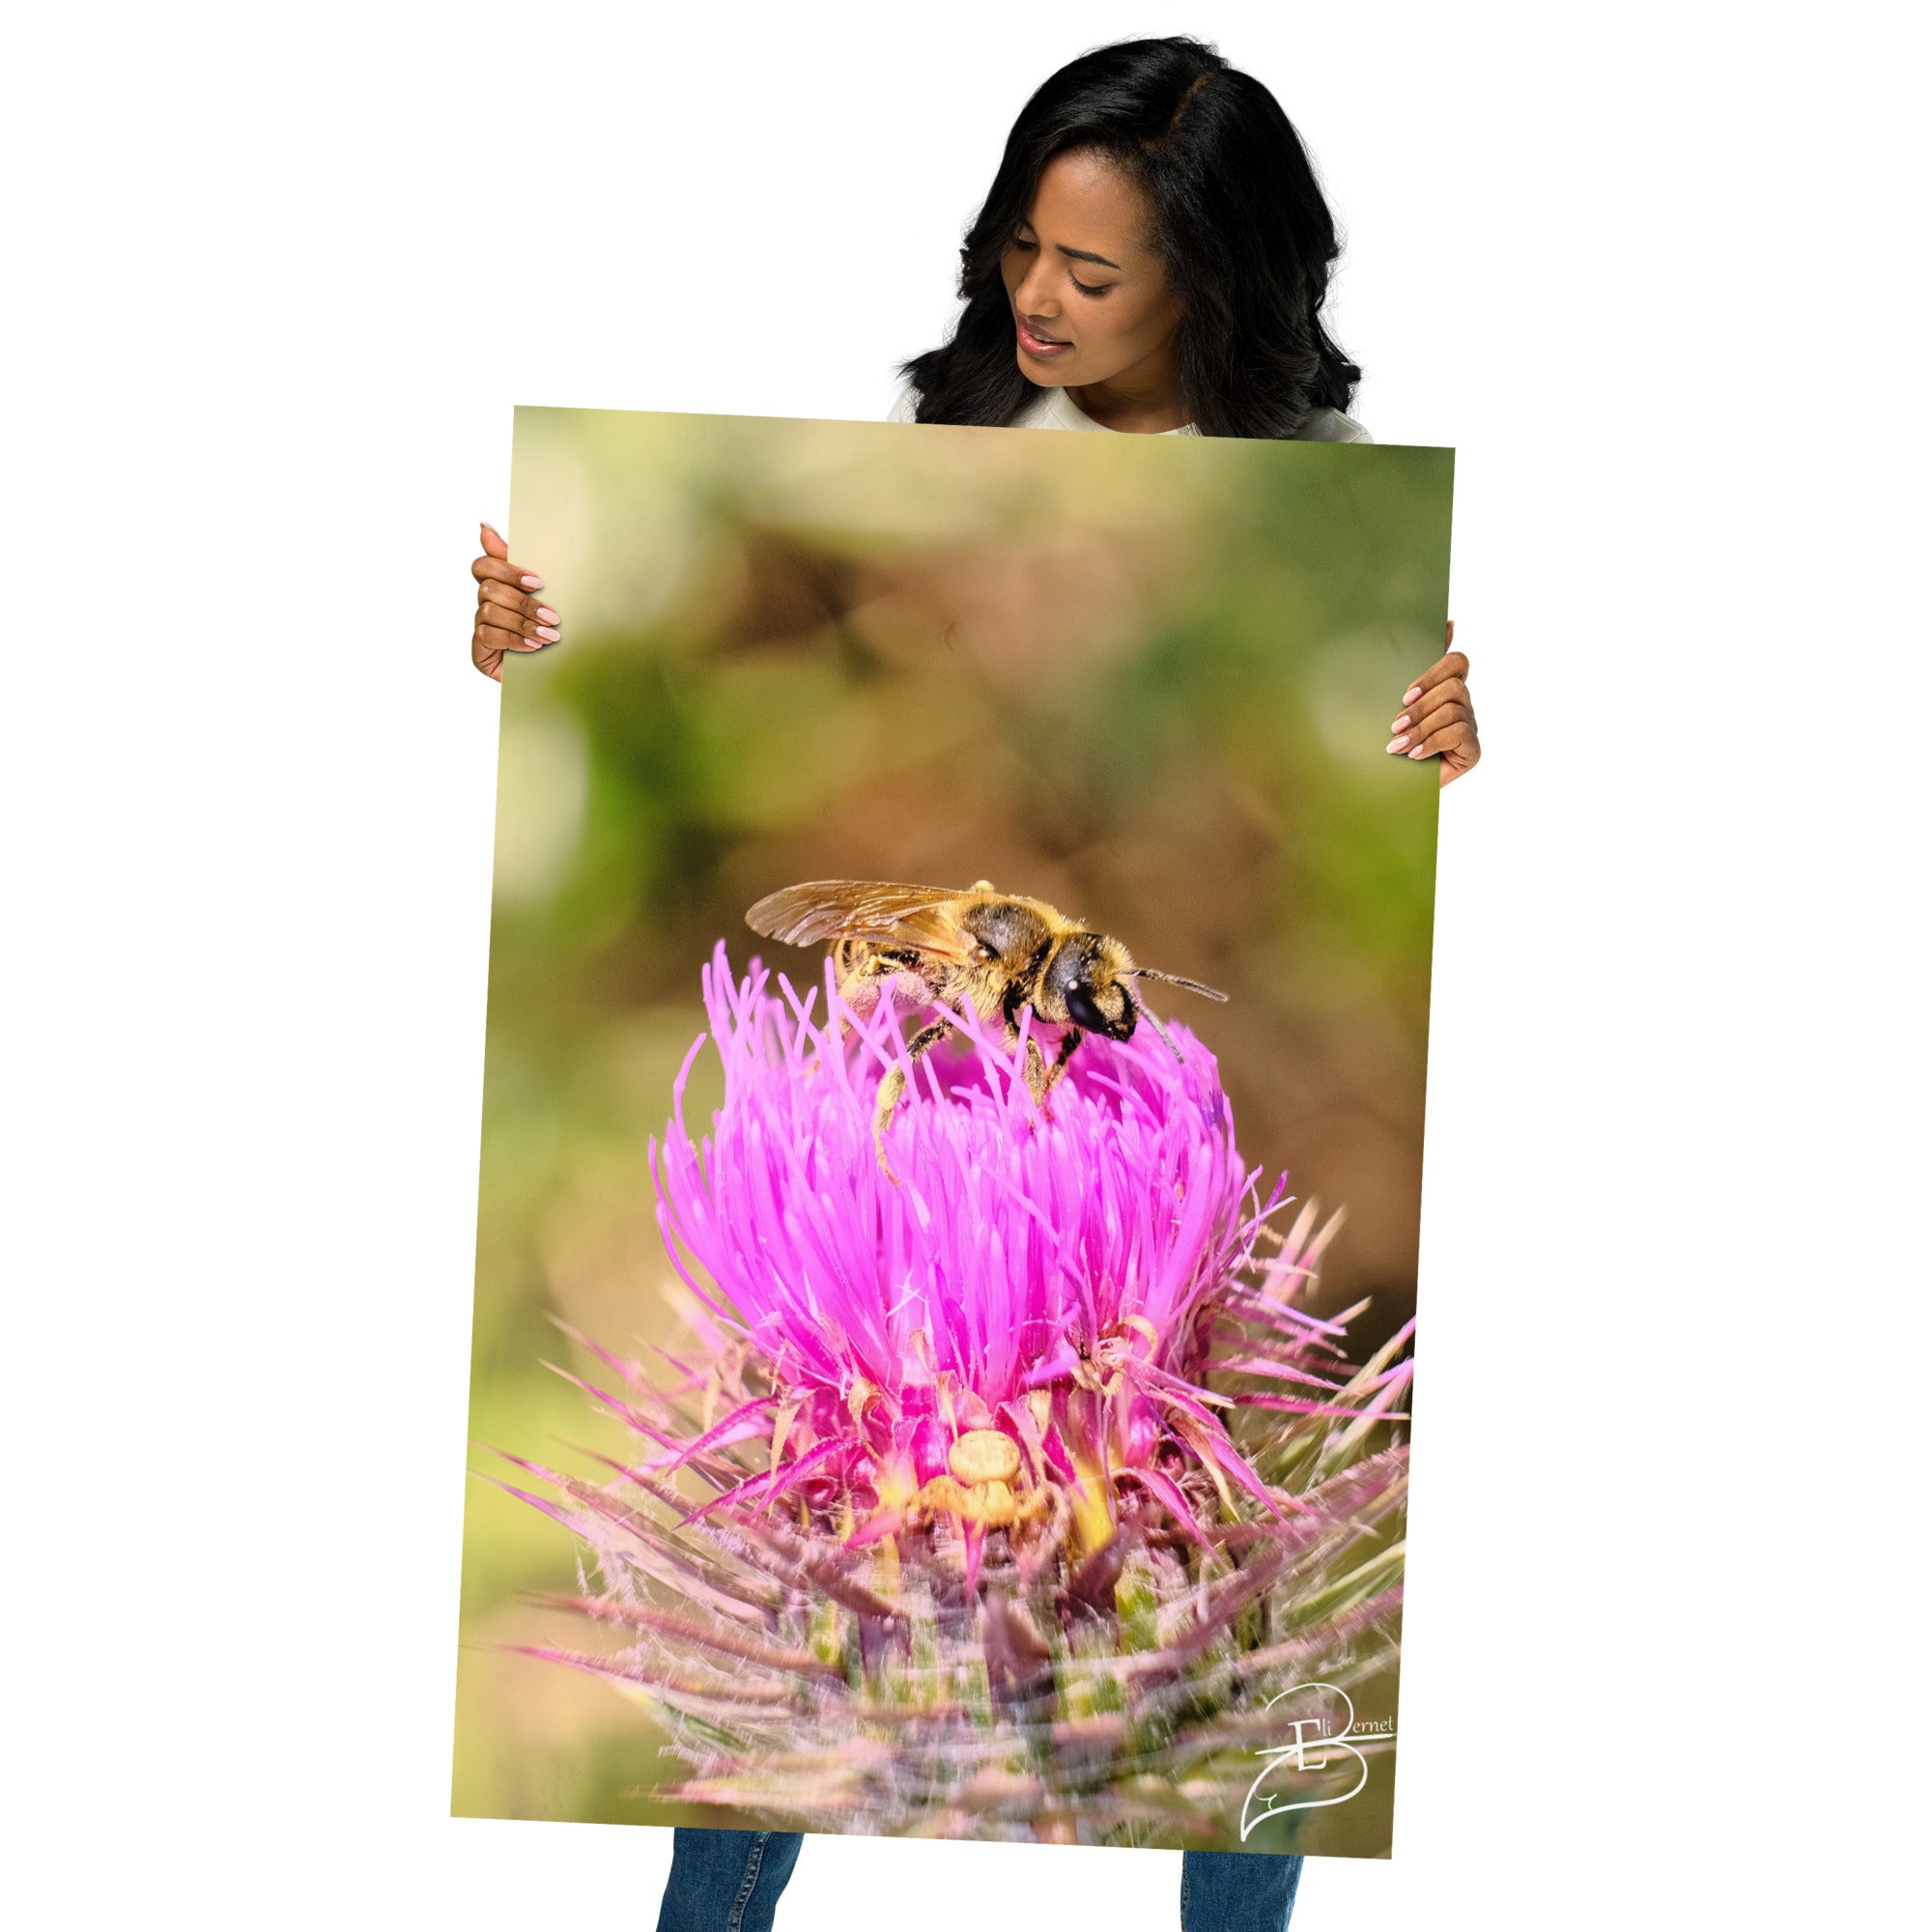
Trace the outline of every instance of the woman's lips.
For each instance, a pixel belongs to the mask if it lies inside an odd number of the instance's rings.
[[[1037,334],[1030,327],[1024,319],[1016,317],[1016,328],[1019,347],[1025,354],[1040,359],[1048,359],[1070,349],[1072,345],[1068,342]]]

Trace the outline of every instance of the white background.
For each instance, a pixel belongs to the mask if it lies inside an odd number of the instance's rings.
[[[1914,1424],[1922,1406],[1924,528],[1921,67],[1905,6],[1052,6],[69,8],[14,25],[8,63],[4,768],[6,1097],[7,1878],[32,1926],[652,1925],[668,1834],[446,1817],[497,694],[466,661],[476,518],[504,514],[513,402],[875,418],[950,313],[954,246],[1026,91],[1082,46],[1133,32],[1201,32],[1273,87],[1309,140],[1350,240],[1336,333],[1370,372],[1357,410],[1380,440],[1459,447],[1454,611],[1472,660],[1487,759],[1444,799],[1422,1298],[1426,1341],[1395,1861],[1310,1864],[1296,1930],[1902,1924],[1924,1640]],[[1177,1857],[811,1839],[783,1926],[1173,1926]]]

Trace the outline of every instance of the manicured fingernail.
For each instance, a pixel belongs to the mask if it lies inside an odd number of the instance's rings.
[[[532,639],[525,641],[519,648],[528,651],[536,651],[542,649],[543,645],[541,640]]]
[[[546,642],[554,642],[558,640],[559,634],[555,629],[540,625],[535,634],[537,638]]]
[[[1415,748],[1406,754],[1411,758],[1419,758],[1425,755],[1424,750],[1420,745]]]
[[[557,625],[560,620],[557,612],[546,607],[539,606],[535,614],[540,623],[552,625]]]
[[[534,590],[545,587],[544,581],[540,577],[530,574],[526,574],[521,579],[522,587]]]
[[[1393,753],[1402,750],[1407,745],[1406,737],[1397,736],[1385,748],[1385,753]]]
[[[1393,721],[1390,727],[1392,731],[1399,732],[1403,731],[1411,722],[1410,718],[1406,714]]]
[[[1409,688],[1404,695],[1403,701],[1405,705],[1412,704],[1421,693],[1420,685]]]

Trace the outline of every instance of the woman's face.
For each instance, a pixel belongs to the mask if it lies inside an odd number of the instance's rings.
[[[1170,350],[1179,315],[1161,266],[1149,244],[1153,212],[1138,185],[1117,164],[1091,151],[1071,151],[1056,156],[1043,171],[1031,208],[1002,258],[1003,276],[1015,318],[1017,362],[1028,379],[1038,385],[1080,387],[1146,375],[1167,377]]]

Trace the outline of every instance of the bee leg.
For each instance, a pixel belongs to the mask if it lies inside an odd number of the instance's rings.
[[[838,998],[857,1014],[864,1016],[876,1007],[885,983],[894,970],[888,962],[873,957],[861,959],[847,967],[843,958],[839,958]]]
[[[883,1075],[878,1088],[873,1128],[879,1166],[894,1185],[898,1185],[888,1161],[885,1143],[885,1132],[906,1086],[906,1070],[895,1064]],[[936,1021],[920,1030],[907,1043],[907,1063],[914,1063],[953,1029],[951,1021]]]
[[[889,956],[850,950],[843,944],[833,955],[840,971],[837,996],[852,1016],[840,1015],[838,1040],[842,1047],[856,1031],[852,1020],[869,1018],[889,990],[895,990],[905,970],[902,962]]]
[[[870,1012],[878,999],[878,979],[862,968],[844,977],[838,987],[838,998],[849,1010],[850,1015],[863,1017]],[[840,1014],[838,1027],[838,1043],[841,1048],[847,1043],[855,1031],[852,1017]]]
[[[1037,1103],[1044,1094],[1046,1069],[1044,1060],[1037,1041],[1028,1037],[1025,1065],[1025,1079],[1030,1094]]]
[[[1063,1036],[1053,1065],[1048,1068],[1037,1044],[1030,1037],[1027,1065],[1028,1086],[1042,1112],[1051,1119],[1050,1109],[1046,1104],[1048,1095],[1064,1075],[1074,1051],[1085,1037],[1079,1029],[1069,1027]]]
[[[917,955],[903,951],[884,952],[856,948],[847,941],[833,954],[839,971],[838,997],[858,1019],[870,1016],[889,993],[910,1007],[931,1005],[933,991],[919,976]],[[849,1020],[841,1019],[840,1036],[841,1043],[854,1032]]]

